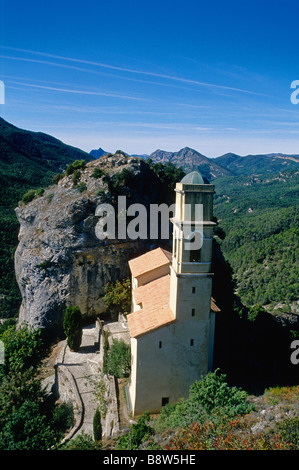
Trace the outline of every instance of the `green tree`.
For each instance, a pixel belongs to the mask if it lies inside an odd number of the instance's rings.
[[[55,444],[57,435],[48,423],[45,415],[41,413],[40,407],[38,403],[30,401],[25,401],[21,407],[13,411],[7,418],[5,423],[0,432],[0,450],[45,450]]]
[[[235,387],[230,387],[226,381],[226,374],[219,374],[218,368],[217,370],[208,374],[201,380],[195,382],[190,388],[189,400],[199,404],[209,413],[215,410],[218,410],[228,415],[234,416],[240,414],[244,414],[251,411],[252,407],[247,401],[247,392],[234,386]]]
[[[82,315],[79,306],[70,306],[67,307],[63,323],[64,332],[67,338],[67,343],[69,347],[72,351],[78,351],[80,347],[82,339]]]
[[[66,170],[66,176],[69,176],[75,172],[75,170],[84,169],[86,166],[86,161],[84,160],[75,160],[74,162],[69,165],[68,166]]]
[[[130,372],[131,356],[130,346],[123,341],[125,340],[119,340],[113,339],[113,342],[107,354],[107,361],[106,365],[107,373],[115,376],[119,378],[127,376]]]
[[[110,307],[119,309],[122,313],[126,313],[130,312],[131,304],[131,282],[129,278],[124,279],[116,281],[115,283],[107,283],[104,289],[105,293],[103,299],[108,308]]]
[[[23,203],[26,204],[27,204],[33,200],[36,196],[36,191],[33,189],[31,189],[25,193],[22,198]]]
[[[25,326],[19,329],[16,329],[15,325],[8,327],[1,336],[1,340],[3,341],[5,349],[5,361],[4,370],[6,374],[10,374],[12,372],[22,371],[31,367],[37,367],[44,356],[46,349],[42,340],[40,330],[35,330],[29,327]]]
[[[153,429],[148,423],[150,417],[149,413],[145,413],[139,417],[137,423],[132,425],[130,432],[123,435],[119,440],[116,447],[116,450],[138,450],[139,446],[143,442],[153,434]]]
[[[96,442],[101,440],[102,438],[102,433],[101,418],[101,414],[99,408],[97,408],[94,415],[93,420],[93,432],[94,438]]]

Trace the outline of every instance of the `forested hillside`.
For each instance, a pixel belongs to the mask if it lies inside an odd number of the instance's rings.
[[[1,268],[0,281],[0,318],[5,318],[17,315],[20,302],[20,295],[14,274],[14,253],[17,243],[17,237],[19,229],[19,225],[14,210],[24,193],[32,188],[46,187],[51,183],[53,176],[64,169],[76,159],[84,158],[88,161],[93,160],[92,156],[80,150],[67,145],[49,135],[22,130],[12,125],[0,118],[0,264]]]
[[[221,241],[221,248],[227,260],[232,266],[238,294],[245,305],[262,304],[260,305],[285,303],[285,309],[289,309],[288,304],[298,299],[298,213],[299,173],[293,169],[275,175],[254,177],[248,176],[221,178],[214,181],[216,192],[214,200],[214,213],[218,219],[219,225],[224,231],[226,235],[225,239]]]

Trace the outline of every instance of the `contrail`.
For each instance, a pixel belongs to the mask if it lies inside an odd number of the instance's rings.
[[[113,94],[111,93],[101,92],[82,90],[78,90],[62,88],[46,86],[32,84],[16,81],[11,81],[8,83],[12,83],[18,85],[42,89],[62,92],[78,94],[92,95],[103,96],[134,100],[143,101],[148,101],[144,99],[143,98],[139,98],[126,95]]]
[[[239,88],[216,84],[198,81],[176,76],[145,71],[112,65],[106,64],[106,63],[90,61],[82,59],[78,59],[46,53],[42,52],[3,46],[3,48],[20,52],[28,53],[32,54],[65,61],[100,67],[113,70],[142,75],[165,79],[179,82],[189,84],[214,88],[249,94],[263,96],[270,96],[265,94]],[[17,60],[28,60],[30,59],[14,58]],[[5,58],[5,55],[0,57]],[[9,58],[13,57],[6,57]]]

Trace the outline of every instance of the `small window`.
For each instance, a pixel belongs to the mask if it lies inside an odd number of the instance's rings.
[[[174,257],[177,258],[177,240],[175,237],[174,244]]]
[[[159,341],[159,347],[161,350],[162,346],[162,341]]]
[[[162,397],[162,402],[161,400],[162,407],[168,404],[169,402],[169,397]]]
[[[195,308],[192,308],[192,310],[191,315],[194,316],[195,316]]]
[[[193,346],[194,345],[194,341],[192,338],[190,341],[190,346]]]
[[[196,288],[194,287],[192,287],[192,293],[195,293],[196,292]]]

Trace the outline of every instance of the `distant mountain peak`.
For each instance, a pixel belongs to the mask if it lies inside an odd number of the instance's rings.
[[[100,148],[96,150],[97,149],[94,149],[90,151],[90,155],[96,159],[100,158],[100,157],[108,154],[108,152],[107,152],[100,147]]]
[[[150,157],[155,163],[159,162],[164,163],[168,161],[174,164],[183,168],[186,173],[194,171],[198,171],[206,180],[211,180],[217,177],[231,175],[230,171],[222,167],[214,162],[214,159],[210,159],[197,151],[189,147],[185,147],[176,152],[170,152],[161,150],[157,150],[150,155]]]

